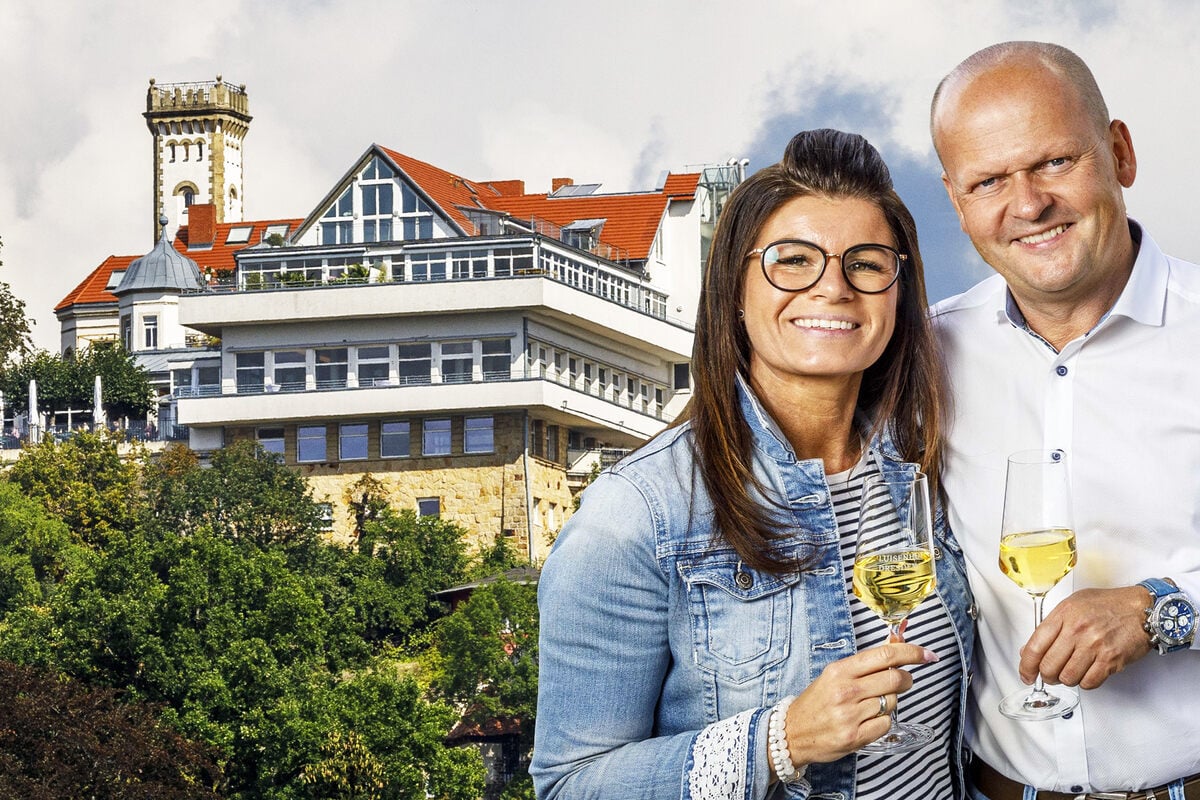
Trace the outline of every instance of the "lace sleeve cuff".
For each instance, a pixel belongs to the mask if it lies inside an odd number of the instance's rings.
[[[755,708],[713,724],[700,731],[694,740],[686,763],[682,796],[683,800],[752,800],[766,796],[770,772],[766,754],[766,725],[769,708]],[[797,785],[788,794],[792,796],[804,796],[807,786]]]

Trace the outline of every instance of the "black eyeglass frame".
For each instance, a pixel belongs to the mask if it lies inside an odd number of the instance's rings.
[[[838,258],[841,264],[842,274],[847,284],[856,292],[869,295],[884,293],[894,286],[899,278],[903,264],[908,260],[908,256],[889,246],[875,243],[860,243],[847,248],[840,254],[826,252],[818,245],[810,241],[798,239],[781,239],[750,251],[744,257],[759,256],[760,267],[766,280],[775,288],[781,291],[792,293],[807,291],[820,281],[831,258]],[[804,287],[795,289],[778,286],[771,278],[765,262],[765,252],[780,244],[796,244],[810,247],[821,254],[822,258],[821,268],[812,282]],[[896,271],[891,281],[883,288],[876,290],[863,290],[856,286],[845,270],[845,254],[861,248],[879,248],[890,252],[896,257]]]

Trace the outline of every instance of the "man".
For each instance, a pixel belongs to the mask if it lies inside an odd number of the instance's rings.
[[[951,524],[964,548],[980,612],[981,661],[972,685],[976,796],[997,800],[1077,797],[1200,798],[1200,644],[1190,637],[1200,588],[1200,375],[1194,355],[1200,344],[1200,267],[1164,255],[1145,230],[1127,217],[1122,192],[1135,181],[1136,161],[1130,132],[1123,122],[1111,119],[1093,76],[1078,56],[1056,45],[1016,42],[992,46],[968,58],[943,80],[934,96],[930,122],[947,192],[971,241],[998,274],[933,309],[954,393],[945,475]],[[1070,466],[1079,563],[1048,596],[1046,620],[1033,632],[1031,598],[1002,575],[997,563],[1006,456],[1027,448],[1062,449]],[[1013,721],[999,713],[999,700],[1040,674],[1047,683],[1078,687],[1079,707],[1052,721]]]

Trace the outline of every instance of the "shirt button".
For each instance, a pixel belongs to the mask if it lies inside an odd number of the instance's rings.
[[[1083,787],[1080,785],[1073,785],[1070,789],[1071,793],[1080,793],[1083,791]]]
[[[1060,376],[1066,376],[1068,373],[1068,367],[1061,365],[1056,368],[1056,373]]]
[[[1072,719],[1074,711],[1069,711],[1062,714],[1062,719]],[[1080,789],[1074,789],[1071,791],[1083,791]]]

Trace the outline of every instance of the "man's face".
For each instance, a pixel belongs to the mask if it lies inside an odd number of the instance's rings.
[[[1133,260],[1122,193],[1133,181],[1137,166],[1126,126],[1117,120],[1106,127],[1089,111],[1072,86],[1039,65],[1007,64],[950,89],[941,104],[934,124],[935,138],[944,169],[943,181],[965,231],[982,257],[1006,279],[1018,302],[1036,305],[1085,302],[1110,292],[1115,280],[1119,288]]]

